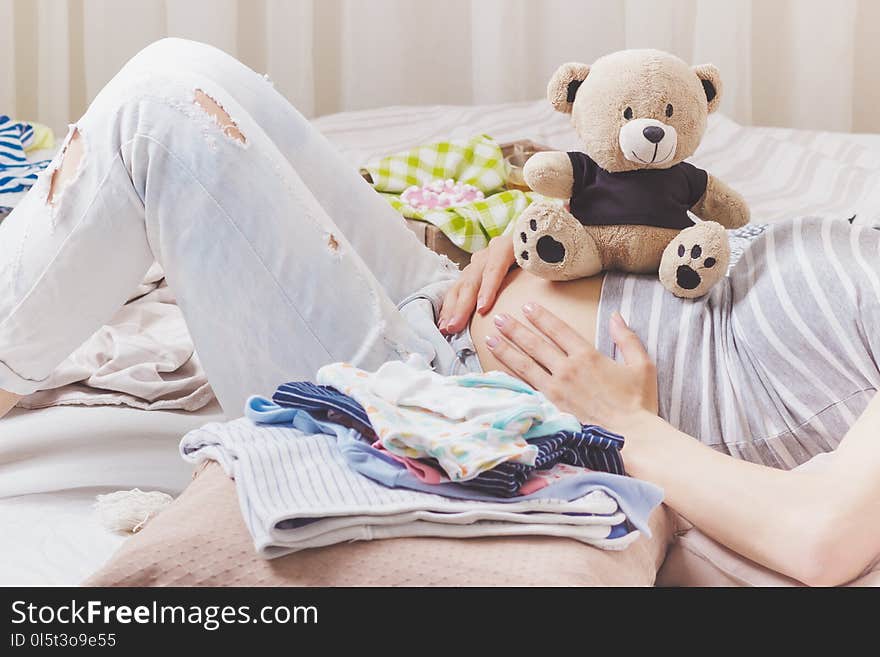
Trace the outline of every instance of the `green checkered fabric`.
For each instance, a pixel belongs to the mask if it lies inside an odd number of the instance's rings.
[[[491,238],[502,234],[518,215],[535,200],[544,198],[534,193],[515,190],[503,190],[482,200],[447,209],[422,210],[413,208],[401,200],[399,195],[383,194],[395,209],[407,218],[425,221],[438,227],[455,244],[464,250],[471,253],[485,248]]]
[[[535,193],[505,189],[506,167],[500,146],[488,135],[480,135],[469,139],[447,141],[416,147],[410,150],[385,157],[363,169],[371,175],[374,187],[405,217],[425,221],[438,227],[455,244],[464,250],[472,253],[486,247],[490,238],[501,234],[526,207],[536,200],[549,200]],[[423,185],[439,180],[451,179],[477,187],[487,195],[484,199],[452,208],[428,210],[415,209],[400,199],[400,194],[412,185]]]
[[[479,135],[469,139],[454,140],[415,147],[410,150],[384,157],[373,165],[365,167],[370,174],[377,191],[400,194],[412,185],[423,185],[438,179],[452,179],[475,186],[486,194],[500,190],[504,185],[506,178],[505,162],[499,145],[487,135]]]

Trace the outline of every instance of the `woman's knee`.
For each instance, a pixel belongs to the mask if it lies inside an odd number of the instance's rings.
[[[223,101],[209,88],[215,85],[204,76],[206,68],[213,69],[221,80],[231,57],[224,52],[207,44],[186,39],[167,37],[154,42],[144,48],[125,64],[110,86],[116,86],[122,90],[122,98],[126,101],[136,101],[145,95],[172,98],[178,91],[185,94],[179,99],[199,107],[229,134],[238,140],[244,142],[243,137],[223,106]]]
[[[87,123],[93,118],[103,122],[108,114],[116,114],[129,108],[138,112],[145,100],[159,101],[165,105],[179,109],[192,118],[204,118],[217,124],[227,136],[242,144],[246,144],[246,139],[227,110],[230,94],[224,87],[230,84],[224,80],[222,87],[204,73],[206,59],[228,56],[218,49],[198,42],[175,38],[165,38],[150,44],[128,61],[92,102],[84,119]],[[217,63],[216,70],[222,73],[224,69]]]
[[[208,44],[192,40],[175,37],[166,37],[153,42],[146,46],[131,58],[126,65],[139,69],[144,68],[158,70],[180,70],[184,72],[188,71],[188,64],[197,60],[203,61],[220,58],[229,56],[221,50]]]
[[[114,109],[146,95],[164,97],[174,89],[178,80],[195,77],[187,62],[192,60],[189,49],[191,43],[200,46],[204,45],[182,39],[166,38],[150,44],[129,59],[97,95],[90,105],[90,110],[101,107]]]
[[[154,42],[144,48],[127,61],[105,88],[99,96],[113,96],[118,100],[121,95],[127,100],[143,94],[164,95],[162,91],[174,89],[176,82],[184,79],[203,78],[202,72],[207,69],[218,71],[224,70],[219,60],[230,56],[213,46],[191,40],[169,37]]]

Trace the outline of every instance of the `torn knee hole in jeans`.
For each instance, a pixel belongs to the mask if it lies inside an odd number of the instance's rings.
[[[54,207],[59,199],[63,191],[74,182],[79,173],[85,152],[85,144],[79,129],[76,125],[71,125],[71,131],[59,156],[60,164],[49,173],[49,188],[46,198],[47,205]]]
[[[194,102],[200,106],[217,124],[225,135],[231,139],[241,144],[246,144],[247,140],[240,130],[235,122],[229,115],[223,107],[201,89],[196,89],[195,92]]]

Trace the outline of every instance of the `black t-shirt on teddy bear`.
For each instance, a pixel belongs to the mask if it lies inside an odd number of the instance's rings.
[[[614,173],[605,171],[583,152],[568,152],[574,172],[573,192],[570,201],[570,211],[583,225],[604,225],[615,224],[644,225],[682,230],[694,224],[686,214],[702,197],[706,190],[708,173],[684,161],[667,169],[648,169]]]

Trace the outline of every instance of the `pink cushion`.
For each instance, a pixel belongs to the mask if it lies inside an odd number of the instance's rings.
[[[642,538],[623,552],[602,551],[570,539],[546,537],[466,539],[412,538],[354,542],[307,550],[269,561],[257,557],[240,513],[234,484],[215,462],[205,466],[181,496],[120,548],[110,561],[83,584],[87,586],[444,586],[540,585],[551,586],[576,585],[652,586],[672,535],[672,521],[663,506],[651,517],[652,539]]]

